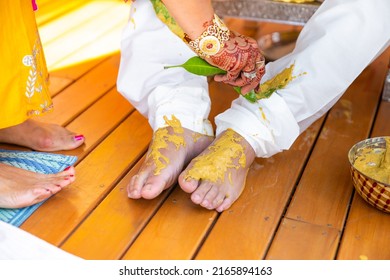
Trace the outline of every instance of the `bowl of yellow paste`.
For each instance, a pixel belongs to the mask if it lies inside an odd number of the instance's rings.
[[[364,200],[376,208],[390,214],[390,137],[377,137],[375,138],[370,138],[356,143],[350,150],[348,154],[350,165],[350,169],[352,177],[352,181],[355,189]]]

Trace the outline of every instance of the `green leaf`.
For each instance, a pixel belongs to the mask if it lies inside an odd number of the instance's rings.
[[[227,72],[226,71],[214,66],[210,65],[208,62],[197,56],[195,56],[186,61],[184,64],[171,66],[165,66],[164,69],[166,69],[180,67],[184,68],[187,71],[193,74],[204,76],[212,76],[218,74],[226,74]],[[233,87],[236,92],[237,92],[250,102],[254,103],[259,99],[256,92],[253,90],[250,92],[244,95],[241,92],[241,87]]]
[[[255,93],[255,97],[257,100],[269,98],[276,90],[283,88],[283,86],[279,86],[275,88],[271,88],[265,91],[262,91]]]
[[[255,91],[253,90],[248,93],[244,95],[241,92],[241,87],[236,86],[234,87],[233,87],[235,91],[241,95],[250,102],[253,103],[255,103],[257,101],[257,97]]]
[[[184,69],[193,74],[204,76],[212,76],[218,74],[224,74],[227,72],[226,71],[219,68],[211,65],[207,62],[201,58],[197,56],[195,56],[186,61],[184,64],[164,67],[166,69],[180,67],[184,68]]]

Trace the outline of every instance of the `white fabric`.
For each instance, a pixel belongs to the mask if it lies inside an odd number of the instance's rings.
[[[168,66],[181,64],[195,55],[183,42],[183,41],[171,32],[168,27],[157,18],[151,4],[148,0],[140,1],[136,0],[131,7],[131,19],[125,28],[121,45],[121,61],[117,83],[118,89],[133,105],[140,113],[147,117],[151,126],[154,130],[165,125],[164,116],[171,118],[172,114],[181,121],[182,126],[197,132],[209,135],[214,135],[211,124],[208,120],[208,115],[210,111],[210,99],[208,93],[208,86],[206,77],[193,75],[180,68],[164,69],[164,66]]]
[[[274,62],[267,64],[262,83],[295,62],[294,75],[305,74],[296,78],[285,88],[276,92],[268,99],[261,100],[253,105],[240,96],[235,100],[230,108],[216,117],[217,135],[227,129],[232,128],[246,139],[254,149],[258,157],[269,157],[290,147],[300,133],[327,111],[336,102],[349,86],[370,62],[390,45],[390,0],[326,0],[303,28],[292,53]],[[193,52],[156,17],[151,4],[148,0],[137,0],[133,5],[132,18],[125,29],[121,48],[122,56],[118,80],[118,89],[139,111],[147,117],[154,130],[164,125],[163,116],[174,115],[181,120],[184,127],[211,135],[211,125],[206,121],[210,106],[206,78],[193,75],[180,68],[164,70],[164,66],[184,63],[188,58],[195,56]]]
[[[18,228],[1,221],[0,222],[0,260],[79,260],[81,259],[50,244],[45,241],[26,232]]]

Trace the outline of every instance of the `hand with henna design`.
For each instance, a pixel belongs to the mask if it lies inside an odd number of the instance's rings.
[[[228,73],[221,75],[217,75],[213,78],[218,82],[223,82],[236,87],[240,88],[240,93],[244,95],[259,87],[260,81],[265,72],[264,64],[265,60],[255,40],[230,30],[224,23],[215,13],[210,0],[188,0],[184,1],[172,0],[162,0],[169,13],[184,32],[184,39],[192,50],[209,63],[214,66],[226,71]]]
[[[200,36],[192,40],[187,34],[185,39],[191,48],[200,56],[212,65],[226,71],[228,73],[215,76],[215,81],[222,82],[241,88],[241,94],[245,95],[259,86],[260,81],[265,71],[265,61],[256,41],[253,39],[229,30],[220,18],[215,13],[213,19],[203,24],[204,29]]]
[[[214,80],[218,82],[223,82],[233,86],[237,86],[241,87],[241,93],[245,95],[245,94],[258,87],[261,79],[265,72],[265,60],[255,40],[232,31],[231,30],[229,40],[225,41],[223,46],[217,54],[204,58],[208,63],[227,71],[227,74],[214,76]]]

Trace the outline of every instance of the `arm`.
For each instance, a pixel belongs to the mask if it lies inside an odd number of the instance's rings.
[[[186,34],[186,40],[190,47],[200,56],[211,64],[227,71],[227,75],[219,75],[215,77],[215,81],[224,82],[234,86],[238,86],[242,87],[241,91],[244,95],[258,86],[261,78],[264,74],[264,58],[255,40],[229,30],[219,18],[214,15],[214,11],[210,0],[187,0],[183,1],[173,0],[162,0],[171,15]]]
[[[211,4],[211,0],[163,0],[162,2],[164,3],[170,14],[187,35],[192,39],[199,37],[205,28],[205,24],[209,23],[212,19],[214,14],[214,10]]]

